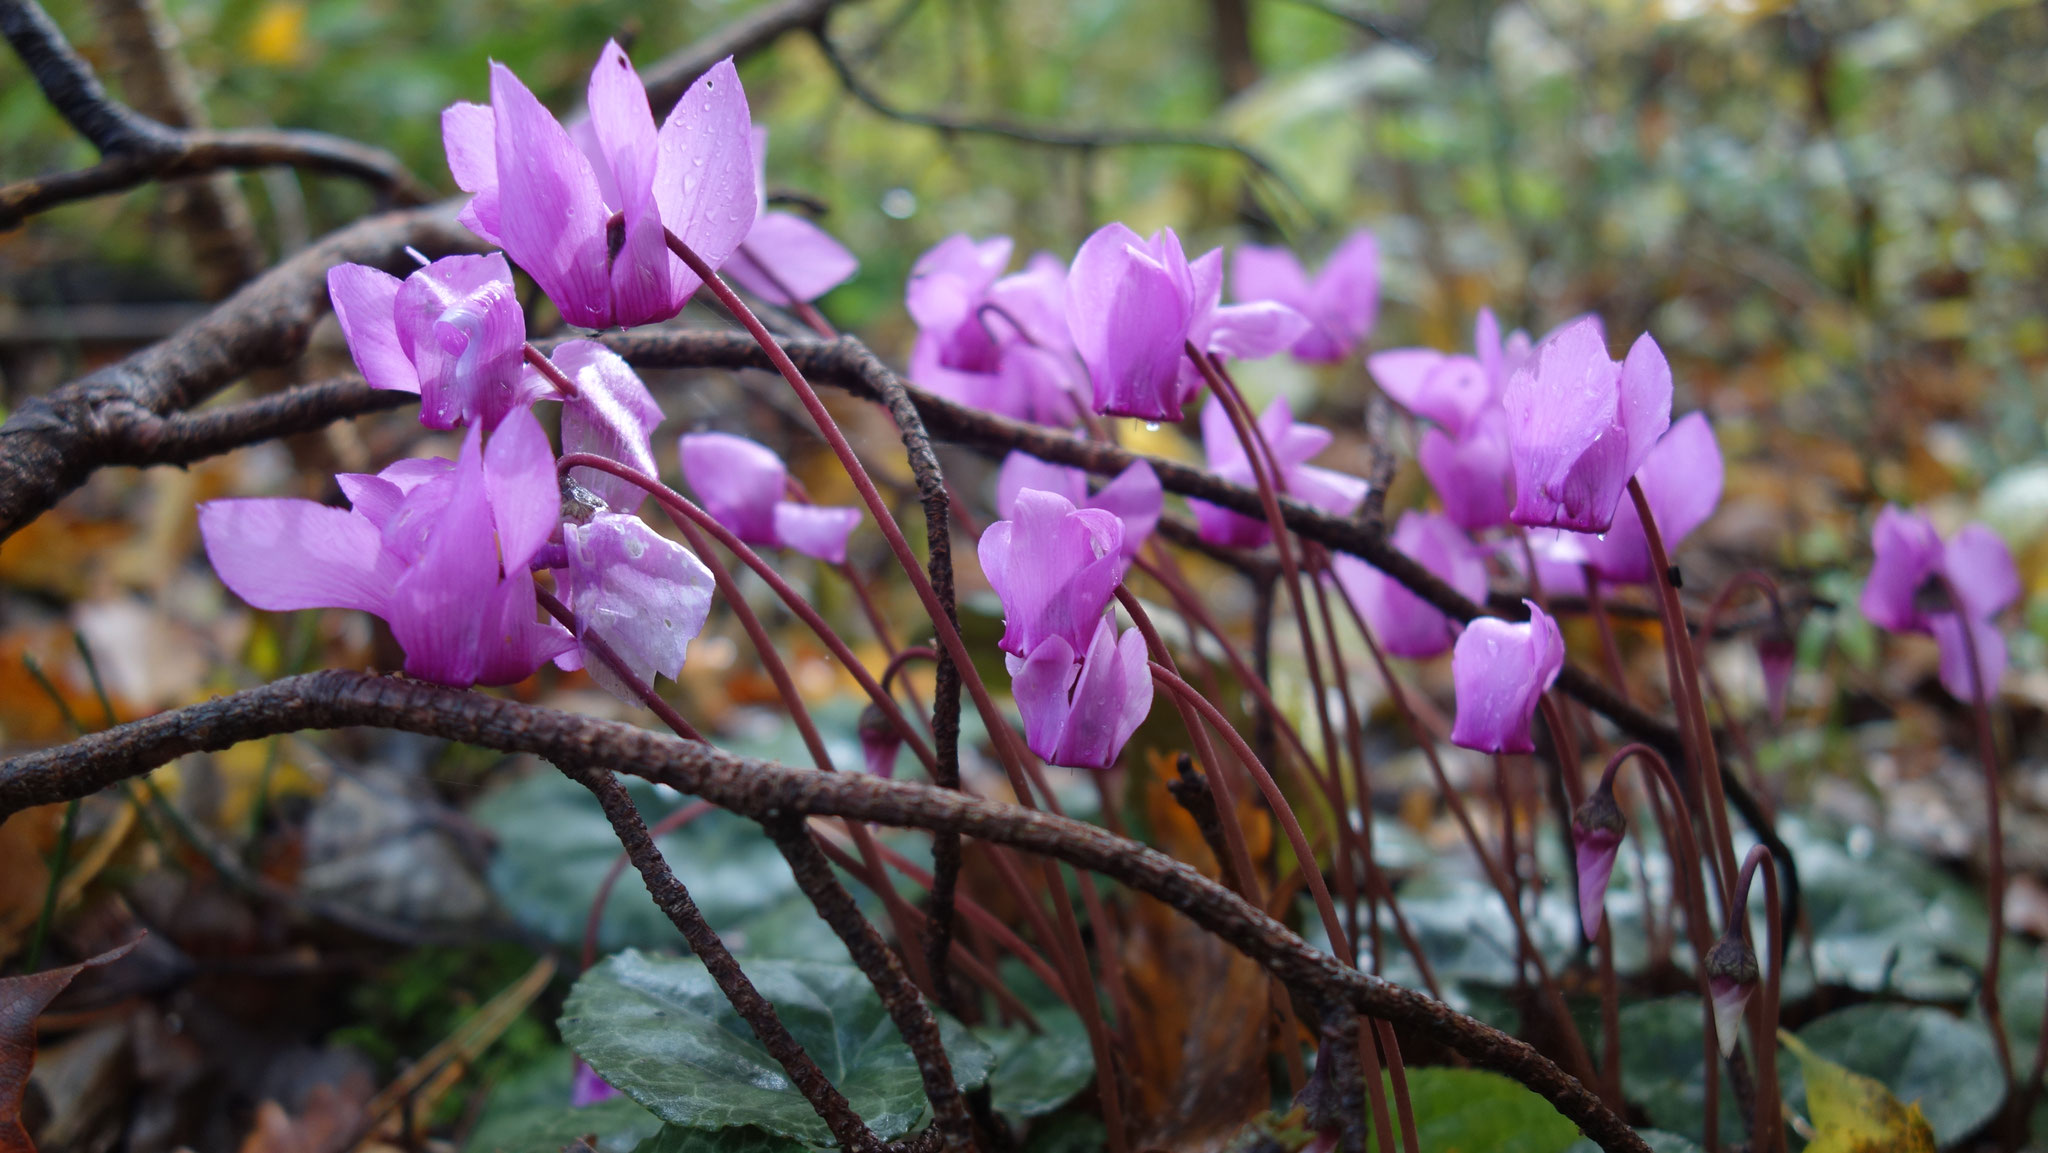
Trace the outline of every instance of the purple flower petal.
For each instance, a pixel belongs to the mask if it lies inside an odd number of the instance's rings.
[[[1122,522],[1110,513],[1093,509],[1076,509],[1071,502],[1056,494],[1027,489],[1018,494],[1014,518],[990,526],[979,541],[978,554],[984,574],[1004,605],[1006,626],[1000,648],[1020,657],[1033,651],[1047,636],[1061,636],[1074,648],[1084,645],[1122,577]]]
[[[489,106],[460,101],[444,110],[442,117],[443,141],[451,173],[459,188],[474,195],[458,214],[459,222],[490,244],[502,246],[495,134],[495,115]]]
[[[1379,255],[1375,237],[1369,230],[1359,230],[1346,239],[1327,259],[1314,281],[1315,307],[1303,310],[1316,325],[1316,332],[1294,345],[1294,355],[1307,360],[1339,361],[1345,358],[1371,331],[1376,319],[1379,290]]]
[[[1623,421],[1622,367],[1608,358],[1599,322],[1587,317],[1546,338],[1530,364],[1515,374],[1503,396],[1516,482],[1515,522],[1531,527],[1552,526],[1593,533],[1606,532],[1632,469],[1628,467],[1635,454]],[[1656,424],[1638,404],[1629,419],[1646,429]]]
[[[602,158],[593,162],[606,189],[609,206],[623,215],[623,243],[610,255],[609,280],[614,323],[628,327],[667,320],[680,310],[696,280],[667,248],[663,213],[656,196],[658,158],[657,133],[644,88],[622,48],[609,41],[592,72],[588,88],[589,132]]]
[[[1974,523],[1963,526],[1943,547],[1942,566],[1965,614],[1975,619],[1988,618],[2004,609],[2020,598],[2022,586],[2010,551],[2002,539],[1986,525]]]
[[[1180,373],[1192,310],[1184,258],[1177,270],[1149,254],[1153,246],[1120,224],[1110,224],[1091,235],[1078,252],[1068,279],[1067,317],[1075,348],[1089,370],[1096,412],[1159,421],[1179,421],[1183,401]],[[1179,255],[1177,238],[1170,238],[1173,255]]]
[[[554,657],[576,649],[576,639],[556,621],[539,619],[532,572],[524,567],[509,571],[483,607],[475,683],[487,685],[513,684],[526,679]]]
[[[537,282],[569,324],[596,329],[612,325],[606,232],[607,216],[592,165],[552,115],[508,68],[493,62],[491,84],[496,153],[500,174],[499,228],[506,253]]]
[[[1540,697],[1556,679],[1564,660],[1564,644],[1556,622],[1532,602],[1527,602],[1532,617],[1527,623],[1512,623],[1486,616],[1472,621],[1454,645],[1452,670],[1457,709],[1451,738],[1454,744],[1484,752],[1522,753],[1534,751],[1530,725]]]
[[[1673,387],[1671,370],[1661,349],[1646,331],[1633,344],[1622,366],[1620,378],[1620,425],[1627,438],[1628,448],[1624,476],[1634,476],[1670,426]]]
[[[782,500],[774,508],[774,533],[780,546],[831,564],[844,564],[847,557],[847,539],[863,518],[860,510],[852,507],[824,507]]]
[[[743,245],[727,260],[725,272],[746,290],[771,303],[787,306],[797,301],[814,301],[851,277],[860,267],[857,258],[827,232],[800,216],[781,212],[767,212],[757,218]]]
[[[501,551],[504,572],[523,572],[561,522],[560,491],[554,467],[555,458],[546,434],[529,408],[520,406],[501,422],[484,449],[484,480]]]
[[[1305,312],[1312,294],[1307,276],[1295,253],[1285,248],[1242,244],[1233,252],[1230,262],[1230,282],[1233,299],[1238,302],[1274,301]]]
[[[1134,558],[1155,529],[1163,510],[1163,488],[1155,472],[1147,462],[1140,460],[1133,463],[1091,498],[1084,502],[1086,506],[1101,509],[1116,515],[1123,525],[1121,553],[1126,559]]]
[[[1952,612],[1931,617],[1928,623],[1940,651],[1940,680],[1948,692],[1960,701],[1974,701],[1980,684],[1985,700],[1996,700],[2008,660],[2007,646],[2001,631],[1989,617],[1965,617]],[[1977,662],[1977,672],[1973,678],[1970,660],[1973,645]],[[1964,631],[1964,620],[1969,620],[1967,640]]]
[[[678,442],[682,472],[707,513],[747,544],[777,546],[775,530],[776,507],[785,497],[787,472],[780,458],[764,444],[730,434],[713,432],[683,435]]]
[[[1048,762],[1071,767],[1105,770],[1113,767],[1126,742],[1148,716],[1154,695],[1144,638],[1136,628],[1128,629],[1119,640],[1110,617],[1101,618],[1082,662],[1058,745]]]
[[[1417,454],[1422,470],[1442,500],[1446,515],[1461,527],[1472,531],[1508,523],[1512,499],[1513,472],[1506,432],[1506,417],[1497,406],[1480,414],[1462,438],[1454,439],[1439,428],[1425,431]]]
[[[1450,619],[1404,586],[1361,559],[1343,552],[1333,555],[1333,575],[1388,653],[1409,658],[1432,657],[1450,649],[1457,633]],[[1445,517],[1412,511],[1402,514],[1389,543],[1471,600],[1483,599],[1487,584],[1485,556],[1456,524]]]
[[[445,477],[411,492],[393,525],[411,525],[421,532],[416,558],[393,584],[386,619],[406,655],[405,671],[416,678],[461,688],[474,683],[480,670],[479,647],[483,640],[484,615],[499,584],[499,562],[482,462],[480,426],[469,428],[456,467]],[[434,506],[431,514],[405,515],[426,505]]]
[[[569,599],[584,637],[593,634],[605,640],[625,665],[642,680],[651,684],[656,674],[675,679],[686,660],[688,644],[700,632],[707,618],[715,583],[707,567],[687,549],[652,530],[636,516],[602,512],[585,525],[564,524],[563,535],[569,559]],[[639,703],[604,662],[585,646],[583,666],[600,685],[627,702]]]
[[[1675,423],[1648,456],[1637,475],[1656,520],[1668,554],[1675,556],[1678,543],[1711,515],[1721,495],[1724,473],[1723,462],[1714,433],[1704,414],[1695,412]],[[1588,560],[1605,581],[1620,583],[1649,583],[1655,576],[1648,542],[1632,499],[1623,499],[1605,536],[1587,538],[1582,542]]]
[[[1878,626],[1892,632],[1926,631],[1926,620],[1917,603],[1922,586],[1939,571],[1943,561],[1943,545],[1931,521],[1889,504],[1878,516],[1872,531],[1874,562],[1859,603],[1862,614]]]
[[[378,528],[361,515],[308,501],[281,499],[214,500],[199,505],[198,522],[209,560],[225,585],[254,607],[275,612],[320,607],[352,608],[383,615],[390,587],[400,572],[397,562],[382,552]]]
[[[516,406],[532,399],[535,389],[525,384],[527,372],[520,355],[525,339],[524,319],[503,254],[483,256],[451,256],[415,271],[398,289],[394,303],[396,332],[400,346],[416,368],[421,388],[421,423],[431,428],[447,429],[472,421],[481,421],[488,430]]]
[[[556,348],[551,359],[577,385],[578,397],[564,402],[561,423],[563,454],[593,454],[624,464],[651,478],[658,475],[650,438],[664,415],[634,370],[619,355],[593,341],[570,341]],[[585,466],[569,470],[571,477],[601,497],[614,512],[631,513],[639,509],[648,493],[633,482]]]
[[[1012,671],[1012,692],[1024,726],[1027,746],[1042,759],[1051,762],[1060,749],[1060,739],[1068,718],[1071,691],[1079,672],[1073,649],[1063,637],[1049,636],[1037,645],[1026,659],[1008,658]]]
[[[1578,876],[1578,896],[1583,928],[1588,938],[1597,937],[1604,917],[1604,899],[1623,839],[1621,831],[1604,828],[1581,828],[1575,824],[1572,833]]]
[[[654,190],[661,220],[714,268],[722,264],[746,238],[753,225],[760,198],[757,190],[751,115],[730,56],[712,67],[686,91],[658,132],[658,153]],[[676,261],[674,309],[679,310],[699,284],[696,276]]]
[[[1087,475],[1084,470],[1050,463],[1019,450],[1011,450],[997,472],[995,508],[1000,519],[1012,519],[1015,515],[1016,499],[1019,492],[1027,488],[1058,494],[1077,507],[1085,506],[1088,496]]]
[[[402,282],[383,271],[360,264],[342,264],[329,269],[327,280],[334,311],[354,360],[370,387],[418,394],[421,390],[419,374],[401,346],[395,322],[395,303]]]
[[[619,1096],[620,1092],[605,1081],[578,1057],[575,1061],[570,1103],[573,1108],[582,1108]]]
[[[1207,338],[1203,343],[1205,351],[1242,360],[1262,359],[1287,349],[1311,330],[1311,325],[1307,318],[1292,308],[1274,301],[1217,307],[1209,316]]]

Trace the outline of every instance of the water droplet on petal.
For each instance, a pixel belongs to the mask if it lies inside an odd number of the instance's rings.
[[[1144,425],[1146,432],[1157,432],[1161,427],[1161,423],[1154,421],[1147,421]]]

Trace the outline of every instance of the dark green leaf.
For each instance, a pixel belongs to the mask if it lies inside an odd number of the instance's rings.
[[[1003,1028],[981,1027],[973,1031],[995,1054],[995,1066],[990,1078],[993,1108],[1013,1119],[1034,1117],[1054,1111],[1093,1081],[1095,1064],[1088,1036],[1076,1012],[1061,1008],[1038,1012],[1038,1018],[1045,1031],[1035,1036],[1021,1025]]]
[[[559,1153],[566,1144],[596,1134],[599,1153],[628,1153],[663,1126],[661,1120],[625,1096],[578,1109],[569,1105],[574,1057],[566,1050],[560,1050],[500,1083],[492,1091],[464,1148],[466,1153]]]
[[[750,1127],[708,1131],[675,1125],[664,1125],[655,1135],[641,1142],[633,1153],[805,1153],[806,1146],[787,1138],[775,1136]]]
[[[1698,1141],[1703,1134],[1704,1100],[1704,1044],[1701,1000],[1695,996],[1678,996],[1625,1006],[1621,1012],[1623,1090],[1627,1100],[1641,1108],[1655,1127]],[[1742,1122],[1724,1076],[1719,1081],[1719,1131],[1723,1136],[1741,1131]]]
[[[1409,1069],[1406,1077],[1422,1153],[1565,1153],[1579,1137],[1578,1128],[1538,1095],[1506,1077],[1478,1070],[1433,1067]]]
[[[720,992],[702,963],[692,958],[666,958],[626,950],[584,974],[571,992],[560,1023],[564,1039],[606,1080],[669,1122],[702,1130],[751,1125],[814,1145],[832,1144],[832,1135]],[[749,960],[745,970],[761,993],[775,1006],[782,1021],[877,1135],[889,1140],[910,1130],[928,1109],[915,1061],[865,977],[853,965]],[[942,1034],[958,1080],[969,1088],[985,1081],[994,1057],[959,1024],[941,1017]]]

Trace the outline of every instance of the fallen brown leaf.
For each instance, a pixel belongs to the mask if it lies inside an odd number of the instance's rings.
[[[21,1120],[23,1098],[35,1058],[35,1022],[45,1008],[86,968],[107,964],[127,954],[141,939],[69,966],[0,980],[0,1153],[35,1153],[36,1147]]]

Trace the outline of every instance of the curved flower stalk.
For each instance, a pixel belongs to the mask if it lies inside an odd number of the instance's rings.
[[[966,405],[1018,419],[1065,427],[1074,423],[1081,409],[1077,394],[1083,383],[1066,325],[1067,271],[1062,261],[1048,253],[1035,254],[1021,273],[1003,276],[1014,244],[1007,236],[995,236],[981,242],[957,233],[922,255],[913,267],[906,289],[906,305],[920,332],[910,358],[910,376],[924,387]]]
[[[1124,526],[1120,553],[1127,561],[1135,557],[1152,534],[1163,511],[1163,489],[1151,465],[1139,459],[1091,496],[1088,490],[1088,474],[1081,469],[1049,463],[1018,450],[1011,451],[998,470],[995,508],[1000,518],[1015,518],[1018,494],[1028,488],[1059,494],[1078,508],[1102,509],[1118,517]]]
[[[1271,301],[1221,306],[1222,250],[1217,248],[1190,263],[1172,228],[1142,238],[1120,222],[1100,228],[1083,243],[1069,272],[1066,314],[1074,345],[1090,376],[1095,412],[1154,421],[1178,421],[1203,384],[1203,377],[1185,357],[1185,347],[1234,359],[1260,359],[1290,347],[1309,331],[1310,321],[1288,306]]]
[[[1452,668],[1457,710],[1450,740],[1463,747],[1493,753],[1533,753],[1531,722],[1541,696],[1559,676],[1566,652],[1557,622],[1532,602],[1526,602],[1531,620],[1517,624],[1489,617],[1472,620],[1454,645]]]
[[[1430,658],[1451,649],[1458,629],[1447,616],[1367,562],[1344,552],[1332,556],[1332,574],[1389,654],[1411,658]],[[1442,579],[1468,599],[1483,600],[1487,589],[1486,555],[1452,520],[1440,515],[1410,511],[1401,515],[1390,540],[1393,546]]]
[[[727,260],[722,270],[745,290],[768,302],[784,307],[814,301],[850,278],[859,268],[859,260],[831,235],[800,215],[767,209],[765,165],[769,130],[757,124],[750,133],[755,163],[756,212],[753,224],[739,248]]]
[[[1259,418],[1259,429],[1279,468],[1279,487],[1286,494],[1334,515],[1347,515],[1359,508],[1370,486],[1363,479],[1306,464],[1333,440],[1332,434],[1322,427],[1296,423],[1286,398],[1276,398]],[[1204,446],[1211,472],[1223,478],[1248,487],[1255,487],[1255,473],[1222,400],[1211,398],[1201,417]],[[1202,539],[1218,545],[1256,549],[1271,540],[1271,527],[1265,519],[1247,516],[1204,501],[1189,499]]]
[[[1374,233],[1361,229],[1352,234],[1332,252],[1312,280],[1293,252],[1285,248],[1245,245],[1234,250],[1229,271],[1233,298],[1240,303],[1277,302],[1296,311],[1309,321],[1311,327],[1288,348],[1298,360],[1335,364],[1348,358],[1369,335],[1376,319],[1379,291],[1378,251]]]
[[[707,513],[746,543],[786,548],[834,564],[845,563],[848,538],[862,517],[858,509],[847,507],[823,507],[788,499],[789,479],[783,462],[768,446],[728,433],[685,434],[678,442],[682,471]]]
[[[620,46],[610,42],[592,72],[588,93],[589,118],[566,130],[507,67],[491,64],[491,104],[457,103],[443,112],[443,137],[451,171],[459,187],[473,195],[458,219],[530,273],[569,324],[592,329],[660,322],[677,314],[701,282],[668,248],[664,231],[672,231],[715,268],[749,236],[758,206],[751,122],[744,93],[729,57],[694,82],[658,130],[640,80]]]
[[[1673,378],[1661,350],[1648,334],[1639,337],[1622,363],[1608,358],[1601,322],[1589,316],[1565,325],[1539,343],[1529,362],[1513,374],[1503,395],[1516,491],[1512,520],[1527,527],[1554,527],[1595,534],[1608,531],[1627,484],[1669,426]]]
[[[427,263],[403,280],[366,265],[344,263],[329,270],[327,280],[331,301],[354,360],[370,387],[418,394],[421,398],[420,420],[426,427],[443,430],[478,421],[492,429],[512,410],[550,391],[522,362],[526,328],[505,256],[495,253],[486,256],[458,255]]]
[[[1986,700],[1996,696],[2007,661],[2007,648],[1995,616],[2019,598],[2021,586],[2009,549],[1998,535],[1980,522],[1967,525],[1945,544],[1927,518],[1888,504],[1878,517],[1872,535],[1875,559],[1858,606],[1866,617],[1887,631],[1932,634],[1939,645],[1941,683],[1953,695],[1966,702],[1975,698],[1978,683]],[[1973,682],[1969,656],[1973,647],[1979,665]]]
[[[1091,643],[1096,624],[1121,581],[1125,565],[1122,553],[1123,521],[1103,509],[1079,509],[1063,495],[1027,488],[1017,494],[1013,518],[990,525],[978,541],[978,558],[985,576],[1005,610],[1005,632],[998,646],[1013,657],[1028,658],[1049,638],[1056,637],[1065,642],[1070,653],[1082,653]]]
[[[458,687],[516,682],[576,645],[574,638],[554,622],[539,622],[530,566],[560,519],[547,437],[529,411],[521,407],[508,416],[486,446],[481,426],[471,426],[457,460],[401,461],[376,475],[345,474],[337,478],[354,506],[346,510],[302,500],[270,499],[220,500],[200,505],[199,524],[209,558],[225,584],[255,607],[275,611],[323,607],[357,608],[385,619],[406,654],[405,670],[414,677]]]
[[[1462,527],[1473,531],[1508,523],[1513,501],[1514,481],[1506,413],[1500,401],[1508,382],[1532,352],[1529,336],[1518,329],[1503,341],[1497,321],[1489,309],[1481,309],[1475,323],[1473,355],[1452,355],[1428,348],[1394,349],[1368,356],[1367,367],[1383,393],[1416,415],[1436,423],[1422,435],[1417,454],[1422,470],[1442,499],[1446,515]]]
[[[1101,770],[1111,769],[1125,744],[1150,712],[1154,690],[1144,637],[1137,628],[1126,629],[1120,638],[1110,616],[1101,616],[1085,652],[1077,653],[1061,635],[1048,636],[1024,659],[1005,656],[1013,678],[1013,694],[1024,724],[1027,746],[1049,764]]]

